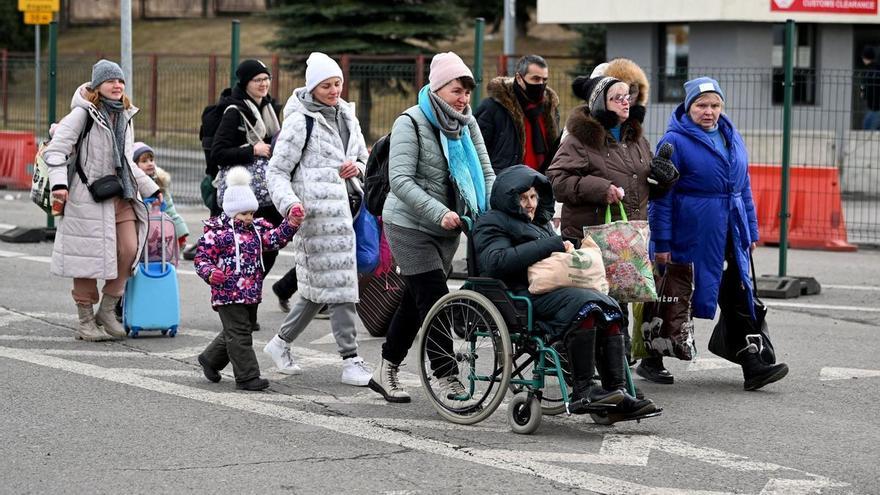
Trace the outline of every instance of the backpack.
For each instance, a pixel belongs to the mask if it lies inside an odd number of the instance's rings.
[[[203,110],[201,117],[201,124],[199,130],[199,137],[205,157],[206,163],[205,173],[213,178],[218,173],[218,166],[211,161],[211,149],[213,144],[213,140],[227,107],[220,103],[224,98],[231,95],[231,88],[226,88],[221,93],[220,99],[216,103],[206,106]]]
[[[45,212],[48,214],[51,210],[51,190],[49,176],[49,167],[43,157],[44,150],[51,140],[41,143],[35,156],[34,163],[33,181],[31,186],[30,195],[30,199]],[[89,133],[92,127],[93,120],[89,114],[72,152],[68,157],[67,163],[65,164],[68,171],[68,177],[71,177],[71,170],[75,165],[78,160],[79,154],[79,148],[85,135]]]
[[[385,201],[390,189],[390,185],[388,172],[391,134],[390,132],[377,140],[372,147],[366,165],[364,185],[366,208],[371,214],[377,217],[381,216]],[[421,139],[417,122],[410,114],[402,113],[412,120],[418,143],[418,149],[421,149]]]

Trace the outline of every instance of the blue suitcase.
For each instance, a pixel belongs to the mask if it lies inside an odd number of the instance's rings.
[[[139,263],[132,277],[127,281],[123,298],[123,326],[132,338],[136,338],[141,331],[161,331],[162,335],[176,336],[180,319],[179,286],[175,266],[166,260],[166,243],[161,241],[161,261],[150,262],[147,245],[143,251],[143,261]],[[161,238],[164,239],[164,222],[160,221]],[[145,202],[149,207],[156,199],[148,198]],[[159,208],[164,212],[165,206],[164,201]],[[153,221],[152,216],[148,215],[148,222]]]

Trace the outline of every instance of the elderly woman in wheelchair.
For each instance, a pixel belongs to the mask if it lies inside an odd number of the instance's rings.
[[[497,176],[491,199],[492,210],[478,219],[473,230],[474,247],[478,255],[479,275],[502,280],[513,293],[528,297],[537,326],[548,342],[561,341],[569,363],[573,390],[570,399],[569,411],[574,414],[594,413],[605,414],[613,420],[629,420],[654,415],[661,410],[651,400],[634,398],[627,390],[627,367],[619,306],[615,300],[597,291],[571,287],[561,288],[542,295],[528,294],[527,268],[557,251],[571,251],[575,246],[554,233],[550,223],[554,210],[554,200],[550,183],[546,177],[526,166],[518,165],[505,170]],[[599,371],[601,384],[594,383],[593,368]]]
[[[479,218],[469,233],[468,258],[469,277],[461,288],[440,298],[427,314],[418,337],[420,379],[431,403],[443,418],[461,424],[474,424],[492,415],[510,388],[515,394],[508,407],[508,420],[514,432],[527,434],[537,430],[542,414],[590,414],[596,423],[605,424],[660,415],[661,409],[648,399],[637,398],[629,374],[621,329],[622,315],[617,301],[591,289],[568,287],[537,295],[528,293],[527,267],[557,252],[574,250],[574,245],[555,234],[550,223],[554,209],[552,189],[548,178],[522,164],[507,168],[497,176],[491,195],[491,210]],[[443,385],[449,375],[458,376],[466,391],[452,394]],[[594,383],[594,369],[598,370],[602,384]]]

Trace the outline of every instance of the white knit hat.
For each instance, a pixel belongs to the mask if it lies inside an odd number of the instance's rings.
[[[323,81],[332,77],[338,77],[344,81],[343,73],[339,65],[331,58],[325,54],[320,52],[312,52],[306,62],[307,67],[305,72],[306,80],[306,89],[309,93],[319,84]]]
[[[228,217],[232,218],[239,213],[249,211],[256,211],[259,206],[255,195],[251,188],[250,184],[252,177],[246,168],[239,166],[235,166],[229,171],[226,177],[226,181],[227,187],[224,193],[222,206],[224,212]]]

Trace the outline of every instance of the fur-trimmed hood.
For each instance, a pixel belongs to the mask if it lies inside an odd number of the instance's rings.
[[[607,146],[609,139],[613,140],[611,134],[597,119],[590,115],[590,111],[587,105],[581,105],[574,108],[566,124],[567,131],[585,145],[595,149],[600,149]],[[638,141],[642,135],[642,127],[637,119],[629,118],[621,124],[621,142],[630,143]]]
[[[169,173],[160,167],[156,166],[154,175],[151,177],[156,183],[163,192],[169,188],[171,184],[171,177]]]
[[[626,83],[631,86],[638,85],[639,91],[637,101],[635,105],[645,106],[649,100],[649,95],[650,85],[646,75],[639,65],[629,59],[623,58],[617,58],[610,61],[604,71],[605,76],[612,77]]]

